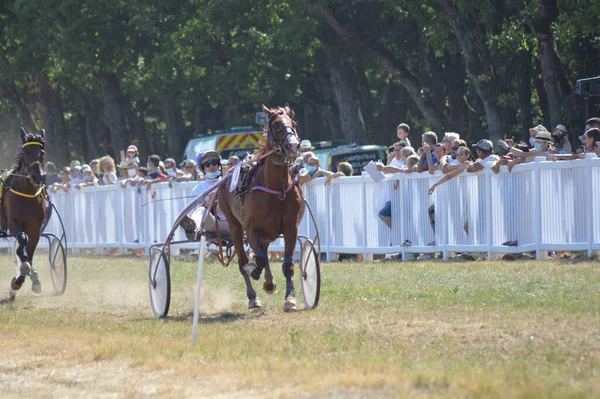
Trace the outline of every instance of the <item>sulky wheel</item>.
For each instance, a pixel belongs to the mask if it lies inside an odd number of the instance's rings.
[[[51,277],[54,288],[57,295],[61,295],[65,292],[67,281],[67,264],[66,251],[61,240],[56,237],[54,237],[51,242],[49,254],[49,258]]]
[[[305,305],[307,309],[313,309],[317,307],[320,295],[320,267],[319,258],[313,244],[310,240],[306,240],[302,248],[300,261],[301,283],[304,300]]]
[[[149,262],[149,293],[152,307],[155,317],[159,318],[163,318],[167,316],[169,310],[171,290],[170,271],[169,261],[167,255],[161,250],[153,247]]]

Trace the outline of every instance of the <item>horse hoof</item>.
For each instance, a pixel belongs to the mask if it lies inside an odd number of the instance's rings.
[[[25,277],[24,276],[20,276],[17,278],[13,277],[11,281],[11,289],[14,291],[19,291],[22,286],[25,279]]]
[[[249,300],[248,309],[252,311],[258,311],[262,307],[259,299],[257,298]]]
[[[263,284],[263,288],[266,293],[270,295],[274,293],[276,290],[276,284],[273,280],[270,284],[266,280]]]
[[[243,268],[244,272],[250,277],[256,268],[256,264],[252,263],[247,263]]]
[[[20,269],[20,274],[24,276],[30,274],[32,270],[31,264],[29,262],[25,262],[21,264]]]
[[[39,294],[43,291],[42,290],[41,284],[38,279],[37,281],[32,282],[32,291],[37,294]]]
[[[295,299],[296,298],[289,297],[285,300],[284,307],[284,312],[296,312],[297,310],[297,305]]]
[[[10,301],[14,301],[16,297],[17,292],[12,289],[11,288],[9,295],[9,299]]]

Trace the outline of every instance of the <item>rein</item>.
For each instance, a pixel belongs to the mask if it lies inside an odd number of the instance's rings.
[[[249,191],[253,191],[257,190],[265,192],[270,194],[277,195],[280,200],[283,201],[288,193],[298,184],[298,180],[299,179],[295,178],[287,189],[285,189],[285,182],[281,191],[277,191],[263,186],[255,186]]]

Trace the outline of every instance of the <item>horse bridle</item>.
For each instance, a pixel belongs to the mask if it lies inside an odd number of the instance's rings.
[[[282,148],[283,143],[286,138],[291,135],[299,139],[299,137],[296,132],[295,129],[286,122],[282,122],[285,130],[285,133],[281,139],[282,140],[277,141],[271,125],[273,120],[279,115],[285,114],[284,110],[280,110],[272,115],[271,116],[268,121],[268,128],[267,137],[270,143],[274,148],[276,154],[281,154]]]
[[[32,175],[31,170],[35,165],[39,165],[40,173],[43,177],[43,173],[42,163],[38,160],[34,161],[27,165],[25,158],[25,154],[23,154],[23,168],[25,173],[24,177],[27,177],[33,185],[37,187],[44,185],[44,178],[41,183],[35,183]],[[23,148],[24,148],[30,145],[37,145],[42,147],[42,151],[44,148],[44,143],[37,141],[31,141],[23,144]]]

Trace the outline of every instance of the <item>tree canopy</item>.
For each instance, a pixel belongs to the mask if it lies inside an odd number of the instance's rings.
[[[179,158],[187,141],[198,134],[239,125],[252,125],[262,103],[271,106],[290,104],[298,117],[300,135],[313,141],[337,139],[363,144],[392,144],[396,126],[403,121],[412,126],[411,141],[420,143],[420,133],[454,131],[471,141],[481,138],[526,137],[527,128],[542,123],[549,129],[561,122],[574,138],[582,131],[586,117],[599,115],[596,101],[573,92],[575,80],[600,74],[599,3],[589,0],[529,0],[523,1],[425,0],[420,3],[407,0],[302,1],[164,0],[147,1],[135,0],[8,0],[0,8],[0,136],[16,138],[19,125],[31,130],[44,128],[47,133],[49,158],[64,166],[71,158],[89,159],[107,153],[113,156],[133,142],[144,156],[152,153]],[[11,149],[4,145],[1,167],[9,166]]]

